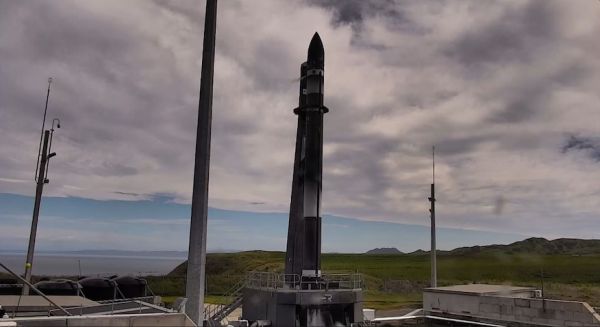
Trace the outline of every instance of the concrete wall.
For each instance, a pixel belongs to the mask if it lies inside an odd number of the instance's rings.
[[[24,296],[16,295],[0,295],[0,304],[7,312],[15,311],[18,306],[20,311],[25,312],[43,311],[46,312],[49,310],[56,309],[55,306],[41,296],[35,295],[28,295]],[[99,305],[99,303],[83,297],[75,296],[48,296],[49,299],[55,303],[63,307],[73,307],[86,306],[84,307]]]
[[[479,300],[477,296],[459,294],[443,293],[423,292],[423,307],[425,311],[433,311],[450,312],[460,314],[466,314],[477,315],[479,312]]]
[[[274,292],[266,290],[258,290],[246,288],[243,291],[242,314],[242,319],[250,321],[264,320],[277,321],[276,313],[277,299],[276,300],[277,294]],[[290,308],[294,309],[293,304]],[[295,323],[292,319],[292,324]],[[291,317],[295,317],[292,314]],[[295,296],[293,296],[294,300]]]
[[[424,292],[423,304],[426,314],[441,315],[449,315],[473,317],[477,319],[506,322],[555,326],[600,326],[600,316],[585,302],[550,300],[545,300],[538,298],[524,298],[497,296],[449,294],[430,292]]]
[[[504,320],[546,324],[556,326],[581,326],[600,325],[600,316],[585,302],[550,300],[545,300],[537,298],[526,299],[494,297],[490,296],[481,296],[480,315],[487,317]]]
[[[185,326],[196,326],[184,313],[170,313],[168,314],[151,314],[129,315],[95,316],[48,317],[17,318],[11,321],[17,322],[17,326],[22,326],[26,327],[35,326],[62,327],[80,326],[87,327],[98,327],[102,326],[121,327],[135,327],[158,326],[174,327]]]

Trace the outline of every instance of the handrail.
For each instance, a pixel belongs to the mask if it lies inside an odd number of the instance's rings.
[[[242,286],[245,284],[245,280],[246,279],[242,278],[238,280],[236,284],[235,284],[229,289],[225,292],[225,296],[227,297],[231,297],[236,294],[238,294],[241,290]]]
[[[228,291],[226,291],[224,296],[227,300],[227,304],[212,304],[206,307],[204,311],[204,317],[208,320],[212,320],[219,317],[218,316],[222,314],[223,311],[227,309],[227,307],[235,302],[240,295],[241,291],[246,283],[245,278],[242,278],[236,282]]]
[[[0,266],[3,268],[12,275],[16,277],[20,280],[25,283],[33,290],[41,296],[50,303],[56,307],[68,316],[72,316],[72,314],[66,310],[61,306],[57,304],[40,291],[32,284],[25,279],[15,273],[3,264],[0,261]]]
[[[328,289],[357,289],[362,287],[362,275],[355,273],[351,273],[345,274],[341,273],[331,274],[324,274],[318,278],[306,276],[300,276],[296,274],[279,274],[272,272],[251,272],[247,274],[246,283],[247,287],[262,288],[272,288],[276,289],[283,288],[298,288],[303,289],[311,287],[316,287]]]
[[[102,304],[118,303],[125,302],[133,301],[137,300],[138,301],[142,301],[147,303],[151,303],[153,301],[154,297],[155,296],[143,296],[143,297],[123,298],[112,299],[106,300],[98,300],[95,302]]]
[[[376,318],[371,321],[376,323],[380,322],[397,321],[418,319],[423,318],[427,319],[438,320],[448,322],[455,322],[463,324],[482,326],[489,327],[506,327],[503,325],[495,324],[476,321],[443,317],[436,316],[432,315],[403,315],[405,316],[393,317],[384,317]]]

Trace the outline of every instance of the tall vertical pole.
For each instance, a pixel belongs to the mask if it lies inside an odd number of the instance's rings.
[[[431,194],[429,200],[431,205],[430,209],[431,225],[431,280],[431,287],[437,287],[437,277],[436,242],[436,235],[435,212],[435,156],[435,146],[432,149],[432,175]]]
[[[203,326],[204,316],[204,302],[205,280],[207,222],[209,175],[211,128],[214,66],[217,0],[207,0],[206,5],[201,78],[195,158],[193,190],[191,215],[186,290],[186,296],[188,300],[186,307],[186,313],[191,320],[199,326]]]
[[[36,168],[35,177],[36,179],[38,174],[38,169],[40,165],[40,158],[41,152],[42,140],[44,132],[45,122],[48,106],[50,90],[50,86],[52,82],[52,78],[51,76],[48,80],[47,96],[46,97],[45,106],[42,125],[40,137],[40,139],[38,151],[38,156],[36,164]]]
[[[33,214],[26,260],[25,269],[25,279],[27,282],[31,282],[31,274],[37,230],[38,221],[40,208],[43,189],[45,182],[45,176],[48,152],[49,136],[49,132],[47,129],[44,133],[42,150],[41,154],[41,158],[38,171],[36,193]],[[22,295],[29,295],[29,284],[23,284]]]

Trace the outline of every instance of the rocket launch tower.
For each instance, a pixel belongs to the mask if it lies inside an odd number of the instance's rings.
[[[362,320],[362,286],[360,274],[340,274],[328,275],[321,272],[321,207],[323,144],[323,119],[328,110],[324,105],[324,48],[319,35],[315,33],[309,45],[307,61],[301,64],[298,108],[293,109],[298,118],[290,209],[285,267],[285,273],[259,272],[250,273],[246,281],[242,297],[242,318],[259,325],[282,326],[349,326]]]

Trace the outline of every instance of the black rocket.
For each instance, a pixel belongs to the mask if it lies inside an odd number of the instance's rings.
[[[285,272],[289,276],[320,278],[321,234],[321,218],[320,214],[322,183],[323,133],[323,118],[328,109],[323,105],[324,93],[324,49],[319,34],[315,32],[308,49],[307,61],[301,64],[300,75],[299,106],[293,110],[298,119],[289,221],[286,257]],[[288,277],[288,282],[296,282],[300,279]]]

